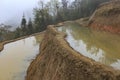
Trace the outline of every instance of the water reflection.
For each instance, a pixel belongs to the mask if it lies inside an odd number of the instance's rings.
[[[24,39],[14,42],[10,43],[5,45],[4,49],[1,53],[0,51],[0,80],[24,80],[28,66],[30,65],[30,63],[35,57],[39,52],[39,43],[41,40],[37,40],[39,39],[35,37],[40,37],[40,35],[38,35],[34,37],[31,37]],[[40,41],[38,42],[36,41]]]
[[[118,35],[113,34],[106,32],[92,30],[88,28],[84,27],[81,27],[80,25],[72,23],[71,24],[69,23],[62,27],[59,27],[58,30],[64,32],[68,34],[66,35],[68,35],[66,39],[70,44],[73,48],[82,54],[88,57],[92,58],[97,61],[101,62],[107,65],[113,66],[115,68],[120,69],[120,36]]]

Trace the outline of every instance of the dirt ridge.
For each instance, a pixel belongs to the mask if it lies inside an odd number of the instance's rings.
[[[53,25],[49,25],[51,26],[48,26],[47,30],[46,30],[44,38],[40,46],[40,53],[36,58],[31,64],[28,69],[27,72],[26,80],[120,80],[120,71],[116,70],[115,70],[112,68],[99,63],[91,59],[84,56],[72,49],[69,45],[65,40],[64,38],[66,35],[66,34],[59,32],[54,28],[55,26]]]

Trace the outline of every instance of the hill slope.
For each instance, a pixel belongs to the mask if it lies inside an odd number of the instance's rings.
[[[91,26],[93,28],[101,30],[108,31],[113,33],[117,33],[120,34],[120,0],[115,0],[108,2],[100,5],[99,7],[94,13],[91,17],[89,21],[89,26]]]

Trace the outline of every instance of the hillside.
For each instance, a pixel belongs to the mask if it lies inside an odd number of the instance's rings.
[[[40,53],[36,58],[31,64],[28,69],[27,73],[26,80],[120,80],[120,72],[112,69],[111,67],[108,67],[97,62],[96,62],[93,60],[86,57],[85,57],[71,48],[67,42],[66,42],[64,38],[66,35],[57,31],[54,27],[55,26],[49,26],[46,31],[44,38],[40,46]]]
[[[95,29],[107,31],[114,33],[120,34],[120,0],[114,0],[109,2],[108,2],[100,5],[96,11],[94,13],[89,20],[89,26],[90,26]]]

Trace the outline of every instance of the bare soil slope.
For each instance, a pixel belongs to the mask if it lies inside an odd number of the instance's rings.
[[[120,0],[115,0],[108,2],[100,5],[99,7],[94,13],[91,17],[89,21],[89,25],[93,28],[100,30],[108,31],[114,33],[120,34]]]

